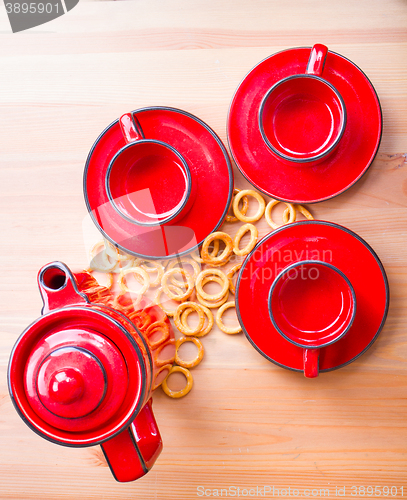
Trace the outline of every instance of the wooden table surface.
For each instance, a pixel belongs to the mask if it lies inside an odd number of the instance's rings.
[[[371,486],[384,496],[383,486],[397,486],[397,497],[407,496],[407,160],[407,2],[403,0],[250,0],[148,0],[81,2],[67,15],[28,31],[12,35],[4,7],[0,17],[0,110],[1,136],[0,165],[1,255],[0,306],[0,499],[194,499],[202,486],[213,496],[215,488],[270,486],[277,488],[298,488],[300,496],[317,495],[325,487],[335,497],[335,488],[345,487],[345,498],[352,498],[352,486]],[[156,390],[154,405],[164,442],[164,450],[150,474],[135,483],[121,484],[114,481],[99,448],[72,449],[51,444],[30,431],[16,413],[8,395],[6,373],[10,350],[22,330],[40,314],[41,302],[36,283],[36,271],[48,261],[61,260],[74,268],[87,266],[86,250],[92,230],[82,196],[82,174],[87,153],[100,131],[125,111],[151,105],[167,105],[187,110],[205,120],[226,143],[226,118],[230,100],[239,82],[255,64],[276,51],[295,46],[310,46],[319,41],[361,66],[376,87],[383,109],[384,129],[380,152],[367,175],[344,195],[310,208],[315,216],[348,226],[368,241],[380,256],[389,278],[392,301],[384,329],[371,349],[351,365],[312,380],[269,363],[251,347],[243,335],[227,336],[215,328],[204,340],[207,355],[194,372],[195,385],[190,395],[175,401]],[[235,168],[237,187],[247,185]],[[267,226],[260,224],[261,235],[266,234]]]

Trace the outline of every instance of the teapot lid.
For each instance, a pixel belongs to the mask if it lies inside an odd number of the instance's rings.
[[[86,446],[102,442],[118,433],[134,419],[146,396],[147,385],[145,360],[139,346],[115,311],[107,307],[90,304],[86,295],[79,292],[71,272],[63,263],[51,263],[39,272],[39,283],[45,310],[55,308],[38,319],[24,331],[14,347],[9,363],[9,386],[13,401],[20,415],[32,429],[51,441],[72,446]]]

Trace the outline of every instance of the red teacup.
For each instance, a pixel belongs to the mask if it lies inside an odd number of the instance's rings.
[[[193,203],[193,194],[191,173],[188,164],[181,154],[170,145],[158,140],[146,139],[140,125],[130,112],[122,116],[119,121],[123,135],[127,144],[118,151],[111,160],[106,175],[106,186],[107,194],[112,204],[122,217],[135,224],[147,226],[157,226],[176,222],[186,215]]]
[[[312,49],[305,74],[294,75],[284,78],[271,87],[262,100],[259,111],[259,128],[264,141],[274,155],[281,160],[293,164],[299,165],[304,164],[308,165],[318,163],[327,157],[336,149],[343,135],[346,124],[346,108],[342,97],[333,85],[321,77],[323,70],[328,49],[323,45],[317,44]]]
[[[100,444],[115,478],[122,482],[135,480],[148,472],[162,451],[162,440],[151,408],[151,393],[162,381],[171,368],[175,353],[174,336],[168,318],[161,309],[142,300],[136,311],[129,296],[122,296],[119,302],[87,272],[73,274],[62,262],[52,262],[39,271],[38,282],[44,304],[43,315],[26,329],[16,343],[11,354],[8,372],[9,391],[16,410],[28,426],[42,437],[54,443],[72,447],[84,447]]]
[[[274,326],[283,337],[290,342],[304,349],[304,375],[310,378],[318,376],[319,370],[319,350],[340,340],[349,330],[353,322],[356,311],[356,299],[354,290],[348,278],[336,267],[325,262],[312,260],[296,262],[284,269],[275,279],[271,287],[269,295],[269,313]]]

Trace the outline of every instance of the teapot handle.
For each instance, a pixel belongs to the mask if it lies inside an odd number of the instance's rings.
[[[90,299],[83,293],[79,292],[76,281],[70,269],[62,262],[56,261],[45,265],[40,270],[38,274],[38,284],[44,305],[42,311],[42,315],[52,310],[60,308],[68,305],[79,304],[88,304]]]
[[[113,475],[118,482],[126,482],[133,481],[145,475],[151,468],[160,454],[163,448],[161,436],[152,410],[152,399],[150,399],[142,409],[136,418],[130,426],[116,436],[102,444],[101,447]]]

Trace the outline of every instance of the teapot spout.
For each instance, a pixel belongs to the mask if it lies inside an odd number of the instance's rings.
[[[38,274],[38,284],[43,301],[43,307],[41,313],[45,314],[49,311],[70,305],[77,304],[88,304],[89,300],[85,293],[81,293],[78,289],[77,284],[73,274],[66,264],[58,261],[54,261],[42,267]]]

